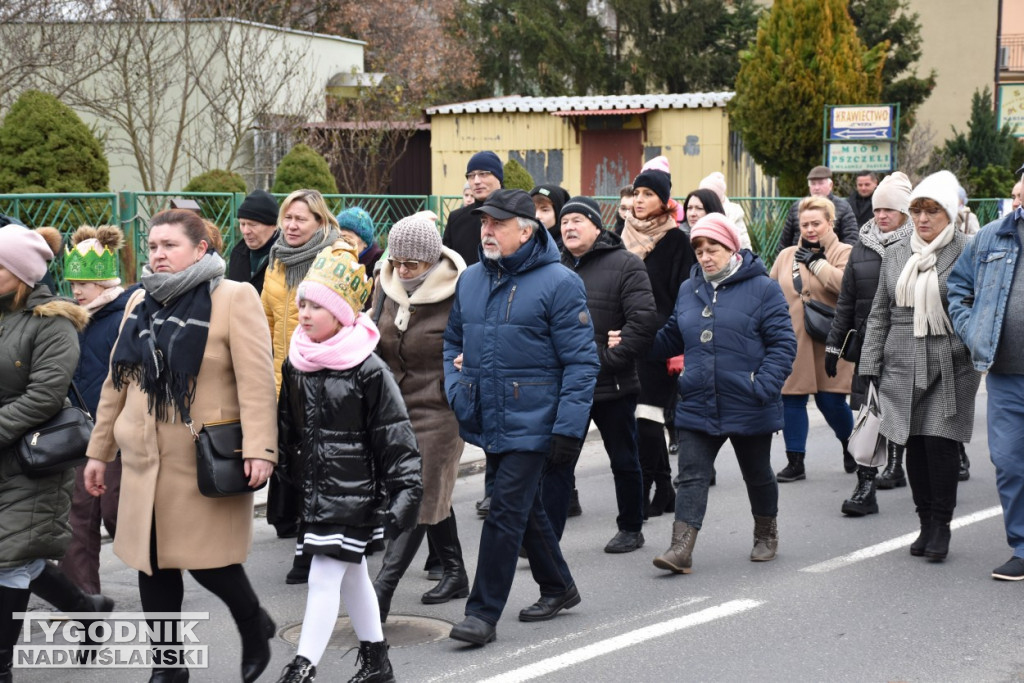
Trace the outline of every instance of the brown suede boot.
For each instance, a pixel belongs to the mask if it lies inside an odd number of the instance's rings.
[[[654,566],[677,573],[687,574],[691,572],[693,547],[699,530],[681,521],[674,521],[673,525],[671,545],[667,551],[653,560]]]
[[[750,560],[754,562],[763,562],[775,559],[778,542],[777,521],[776,517],[767,517],[754,515],[754,545],[750,555]]]

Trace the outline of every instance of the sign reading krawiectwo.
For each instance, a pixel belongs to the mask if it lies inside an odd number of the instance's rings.
[[[826,105],[823,146],[823,163],[835,172],[890,171],[896,168],[896,145],[898,134],[899,104],[887,105]]]

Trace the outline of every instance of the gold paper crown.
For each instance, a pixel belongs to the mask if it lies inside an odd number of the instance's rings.
[[[103,246],[98,240],[90,239],[78,243],[72,249],[66,249],[64,259],[64,276],[65,280],[88,281],[103,281],[117,279],[119,266],[117,255],[108,247]]]
[[[350,249],[330,246],[325,248],[317,254],[305,278],[306,281],[313,282],[326,286],[345,300],[355,313],[360,313],[371,292],[372,278],[367,278],[365,267],[359,263],[356,253]]]

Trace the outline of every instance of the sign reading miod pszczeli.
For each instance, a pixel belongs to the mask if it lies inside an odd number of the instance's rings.
[[[896,144],[898,137],[899,103],[880,105],[826,105],[824,116],[823,145],[823,162],[834,172],[848,172],[869,171],[886,172],[894,170],[897,164]]]

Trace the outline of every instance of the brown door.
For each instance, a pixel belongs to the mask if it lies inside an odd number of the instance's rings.
[[[583,194],[589,196],[618,196],[619,188],[632,182],[642,165],[643,149],[641,136],[643,131],[637,129],[607,130],[581,131],[581,186]]]

